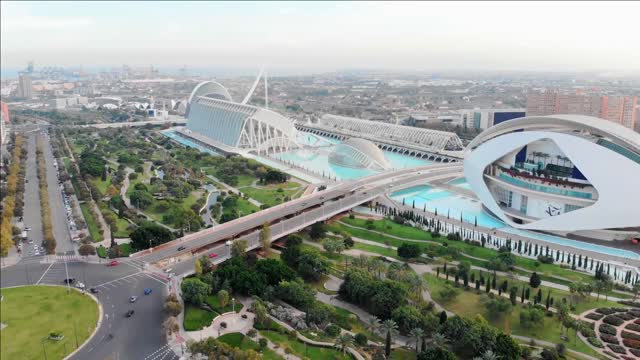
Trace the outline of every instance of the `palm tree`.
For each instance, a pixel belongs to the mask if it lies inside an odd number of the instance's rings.
[[[495,354],[492,350],[488,350],[481,355],[483,356],[475,357],[474,356],[474,360],[498,360],[499,358],[499,356]]]
[[[347,333],[340,336],[335,340],[335,346],[339,348],[342,351],[343,355],[346,353],[347,348],[353,345],[354,341],[353,336]]]
[[[398,328],[397,324],[394,320],[390,319],[383,321],[382,326],[385,331],[386,335],[385,352],[386,357],[389,358],[391,351],[391,347],[392,337],[397,334]]]
[[[445,336],[441,333],[435,333],[432,338],[431,340],[432,344],[436,347],[444,347],[446,344],[447,340]]]
[[[424,330],[420,328],[415,328],[410,331],[410,337],[411,339],[415,339],[416,345],[416,353],[420,352],[419,351],[419,347],[420,341],[424,335]]]
[[[374,315],[371,315],[367,321],[367,325],[366,329],[371,332],[373,333],[377,332],[380,327],[381,324],[379,318]]]

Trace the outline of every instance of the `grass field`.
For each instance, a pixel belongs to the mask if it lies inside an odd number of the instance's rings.
[[[225,334],[219,337],[218,340],[227,344],[233,347],[239,348],[243,350],[254,350],[262,354],[261,358],[267,360],[279,360],[284,359],[274,351],[268,348],[261,350],[258,343],[240,333],[228,333],[230,334]]]
[[[101,235],[99,231],[97,219],[95,219],[90,210],[89,204],[83,202],[80,206],[88,228],[91,236],[94,242],[99,242],[103,240],[103,236]]]
[[[199,330],[205,327],[210,325],[212,321],[218,314],[215,312],[209,312],[191,304],[187,304],[185,309],[184,324],[183,324],[186,331],[192,331]]]
[[[215,311],[221,314],[224,313],[233,311],[234,307],[230,298],[229,303],[223,308],[220,305],[217,295],[211,295],[207,296],[205,302]],[[242,303],[236,300],[235,307],[235,312],[237,313],[241,311],[243,307]]]
[[[115,215],[116,219],[116,227],[114,230],[112,227],[113,234],[111,234],[117,238],[129,238],[129,231],[127,230],[130,224],[128,221],[123,218],[118,217],[116,213],[108,207],[105,202],[100,202],[100,209],[103,215],[103,216],[108,213]]]
[[[106,194],[106,191],[108,187],[111,183],[111,175],[108,175],[106,181],[102,181],[100,177],[94,178],[91,180],[98,189],[103,196]]]
[[[8,326],[0,331],[0,358],[7,359],[39,360],[44,358],[45,351],[48,359],[61,359],[76,349],[76,334],[78,339],[78,345],[84,343],[93,331],[98,319],[98,305],[88,296],[72,290],[69,295],[65,287],[39,286],[27,286],[29,287],[11,288],[2,290],[3,299],[0,313],[0,321]],[[58,332],[64,334],[64,340],[56,341],[46,339],[50,332]]]
[[[275,331],[268,330],[264,330],[260,333],[267,339],[283,348],[288,349],[294,354],[301,358],[305,357],[311,359],[316,359],[343,360],[352,359],[351,355],[344,355],[339,351],[333,348],[327,348],[307,345],[297,340],[293,340],[286,335]]]

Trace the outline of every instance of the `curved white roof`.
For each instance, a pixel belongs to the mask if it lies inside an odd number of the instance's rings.
[[[526,130],[565,131],[570,130],[585,130],[591,133],[612,139],[623,145],[633,151],[640,154],[640,134],[633,131],[619,124],[606,120],[590,116],[580,115],[560,114],[562,115],[535,116],[519,118],[503,122],[488,129],[483,132],[472,141],[467,147],[467,151],[471,150],[488,140],[506,133],[521,129]]]
[[[190,95],[188,99],[188,104],[190,104],[199,96],[206,96],[229,101],[233,101],[228,91],[224,86],[219,83],[215,81],[205,81],[198,84],[193,90]]]

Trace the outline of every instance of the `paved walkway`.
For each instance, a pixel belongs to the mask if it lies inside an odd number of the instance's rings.
[[[343,282],[343,280],[333,275],[329,274],[328,277],[329,279],[323,284],[324,288],[330,291],[339,291],[340,286]]]

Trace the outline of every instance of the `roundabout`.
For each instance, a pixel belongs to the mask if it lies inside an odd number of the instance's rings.
[[[100,307],[94,298],[75,289],[62,286],[22,286],[2,289],[2,301],[0,305],[0,321],[3,325],[0,335],[0,357],[8,359],[16,358],[27,359],[63,359],[85,343],[93,334],[98,322],[100,311]]]

